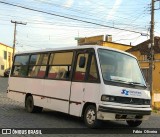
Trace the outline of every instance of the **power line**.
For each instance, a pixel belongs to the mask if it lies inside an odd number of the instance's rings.
[[[140,33],[141,35],[141,32],[130,30],[125,29],[121,28],[114,27],[106,25],[104,25],[102,24],[89,21],[87,21],[79,19],[66,16],[62,15],[60,15],[44,11],[30,8],[23,6],[21,6],[19,5],[6,2],[0,1],[0,3],[7,5],[8,5],[21,8],[28,10],[29,10],[37,12],[46,14],[55,16],[68,19],[77,21],[86,23],[95,25],[104,27],[111,28],[119,30],[128,31],[129,32]]]
[[[78,23],[79,24],[75,23],[77,24],[74,23],[66,24],[66,22],[58,21],[59,24],[56,26],[61,26],[76,27],[91,28],[95,28],[96,30],[97,26],[96,28],[92,26],[87,25],[83,25],[82,27],[82,25]],[[32,20],[26,20],[28,23],[33,24],[41,24],[44,25],[42,24],[47,25],[57,25],[51,21],[42,21],[36,20],[30,19]],[[124,25],[135,28],[136,29],[140,29],[141,31],[144,30],[142,29],[147,30],[141,27],[138,25],[134,25],[133,23],[133,25],[125,23],[120,23],[117,25],[121,26],[125,26]],[[5,17],[5,19],[1,20],[4,21],[9,21],[7,20],[6,20],[6,16],[9,17],[16,17],[18,16],[14,16],[8,15],[0,14],[1,15]],[[101,28],[101,29],[105,29],[103,28],[105,27]],[[66,25],[63,25],[64,24]]]
[[[139,23],[137,24],[132,25],[128,24],[128,25],[126,23],[124,24],[124,21],[116,21],[116,24],[114,23],[116,26],[116,27],[121,28],[125,28],[125,29],[134,30],[132,28],[130,28],[131,27],[134,26],[136,27],[134,29],[140,29],[139,31],[143,31],[142,30],[138,27],[137,27]],[[63,15],[68,16],[70,16],[76,18],[78,17],[84,19],[84,17],[77,16],[73,15],[69,15],[68,13],[68,15],[63,13]],[[131,18],[123,18],[124,19],[133,20],[134,19],[134,15],[129,14],[129,17]],[[59,5],[58,7],[61,7],[67,9],[65,10],[70,10],[74,8],[70,7],[72,8],[67,8],[64,6]],[[87,18],[89,17],[86,18],[85,16],[85,19],[88,19],[96,21],[101,21],[93,18]],[[127,26],[123,27],[119,26],[119,24],[123,25],[123,24],[129,26],[129,29],[125,27]],[[113,21],[109,21],[105,22],[104,19],[105,18],[103,18],[103,23],[110,23],[108,22],[112,23],[114,22]],[[62,14],[57,12],[58,11],[52,11],[57,14]],[[35,5],[39,5],[36,3],[30,5],[34,5],[34,7],[35,9]],[[94,17],[96,16],[92,16],[96,13],[92,13],[94,14],[90,14],[90,16]],[[101,16],[98,16],[98,19],[101,19],[102,19],[102,18],[99,17]],[[54,5],[50,3],[49,3],[48,5]],[[89,15],[86,13],[85,11],[85,15]],[[44,3],[44,0],[43,2],[41,1],[39,2]],[[15,4],[19,4],[21,3],[17,3]],[[144,15],[142,13],[139,14]],[[76,10],[75,8],[74,11],[76,11]],[[78,12],[79,10],[80,9],[77,10]],[[79,11],[78,13],[79,16]],[[48,7],[47,9],[49,9]],[[103,13],[102,15],[104,15]],[[121,18],[123,17],[119,17]],[[47,2],[48,4],[48,1]],[[135,15],[135,12],[134,13]],[[28,13],[27,14],[28,16]],[[142,28],[142,25],[141,26]]]

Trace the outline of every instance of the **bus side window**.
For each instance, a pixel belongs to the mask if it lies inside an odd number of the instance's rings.
[[[15,60],[13,66],[12,75],[11,73],[12,76],[25,77],[27,74],[28,63],[29,59],[29,55],[17,55],[16,57],[15,55]]]
[[[69,51],[65,52],[59,53],[51,53],[49,64],[48,78],[51,79],[59,79],[68,80],[70,78],[70,74],[72,62],[73,56],[73,52]]]
[[[89,71],[88,80],[91,81],[97,81],[98,79],[98,75],[97,71],[96,62],[94,55],[92,55],[90,68]]]
[[[48,54],[33,54],[35,55],[31,55],[31,57],[29,65],[29,71],[28,75],[29,77],[33,77],[44,78],[46,71],[47,64],[48,58]]]
[[[76,68],[74,76],[74,80],[77,81],[84,81],[85,79],[86,70],[88,61],[88,55],[89,57],[88,53],[84,53],[86,54],[79,54],[77,60]],[[79,65],[79,63],[81,56],[87,57],[86,58],[86,59],[84,67],[82,69]]]

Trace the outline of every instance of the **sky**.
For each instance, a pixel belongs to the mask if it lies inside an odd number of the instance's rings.
[[[151,16],[150,14],[151,0],[110,0],[45,0],[0,0],[0,42],[13,47],[14,25],[10,20],[17,21],[28,23],[25,25],[17,24],[16,47],[16,51],[36,50],[39,49],[53,48],[71,46],[76,46],[77,44],[76,37],[87,37],[101,35],[112,35],[113,42],[125,44],[130,44],[130,43],[134,46],[148,39],[149,39],[149,33]],[[160,10],[155,10],[155,35],[160,37]],[[155,8],[160,8],[159,2],[155,2]],[[112,27],[128,30],[130,31],[119,30]],[[142,37],[141,33],[148,34]],[[139,33],[129,32],[134,31]],[[76,20],[71,20],[70,18],[74,19]],[[8,5],[13,4],[14,6]],[[1,3],[3,2],[7,4]],[[84,23],[89,22],[91,23]]]

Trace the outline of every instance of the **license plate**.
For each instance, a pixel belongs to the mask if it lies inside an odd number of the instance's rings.
[[[135,117],[135,115],[127,115],[127,119],[134,119]]]

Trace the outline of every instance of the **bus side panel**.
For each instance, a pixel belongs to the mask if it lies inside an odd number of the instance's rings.
[[[25,93],[21,93],[10,91],[7,93],[7,97],[13,100],[24,103],[25,101],[25,96],[26,94]]]
[[[101,98],[100,93],[101,95],[100,90],[100,83],[86,83],[85,88],[84,101],[87,102],[95,103],[96,105],[99,104]]]
[[[24,91],[25,89],[26,78],[16,77],[10,77],[9,80],[9,90],[20,92],[26,92]]]
[[[33,97],[34,101],[34,105],[39,106],[45,107],[44,106],[44,95],[45,97],[44,88],[44,79],[38,79],[30,78],[26,78],[25,88],[25,92],[27,93],[31,93]]]
[[[85,83],[83,82],[72,82],[71,90],[70,103],[70,108],[69,112],[70,110],[69,114],[72,115],[76,116],[80,116],[80,114],[82,107],[84,93],[85,87]]]
[[[25,81],[25,92],[28,93],[35,94],[36,95],[40,95],[44,96],[45,95],[44,90],[44,79],[38,79],[30,78],[26,78]]]
[[[99,84],[95,83],[88,83],[80,82],[82,83],[78,82],[72,82],[71,94],[70,103],[70,114],[73,115],[81,117],[79,116],[81,116],[84,104],[88,102],[89,103],[95,103],[97,106],[97,104],[100,100],[99,93],[100,95],[99,88]]]
[[[24,92],[25,84],[25,78],[14,77],[10,77],[9,80],[9,86],[8,90],[9,90],[7,94],[7,98],[8,96],[11,100],[12,99],[16,101],[23,102],[25,101],[25,90]]]
[[[58,111],[68,113],[69,103],[69,99],[70,91],[71,81],[57,80],[45,80],[45,84],[44,88],[45,96],[49,98],[46,99],[46,104],[47,108]]]

